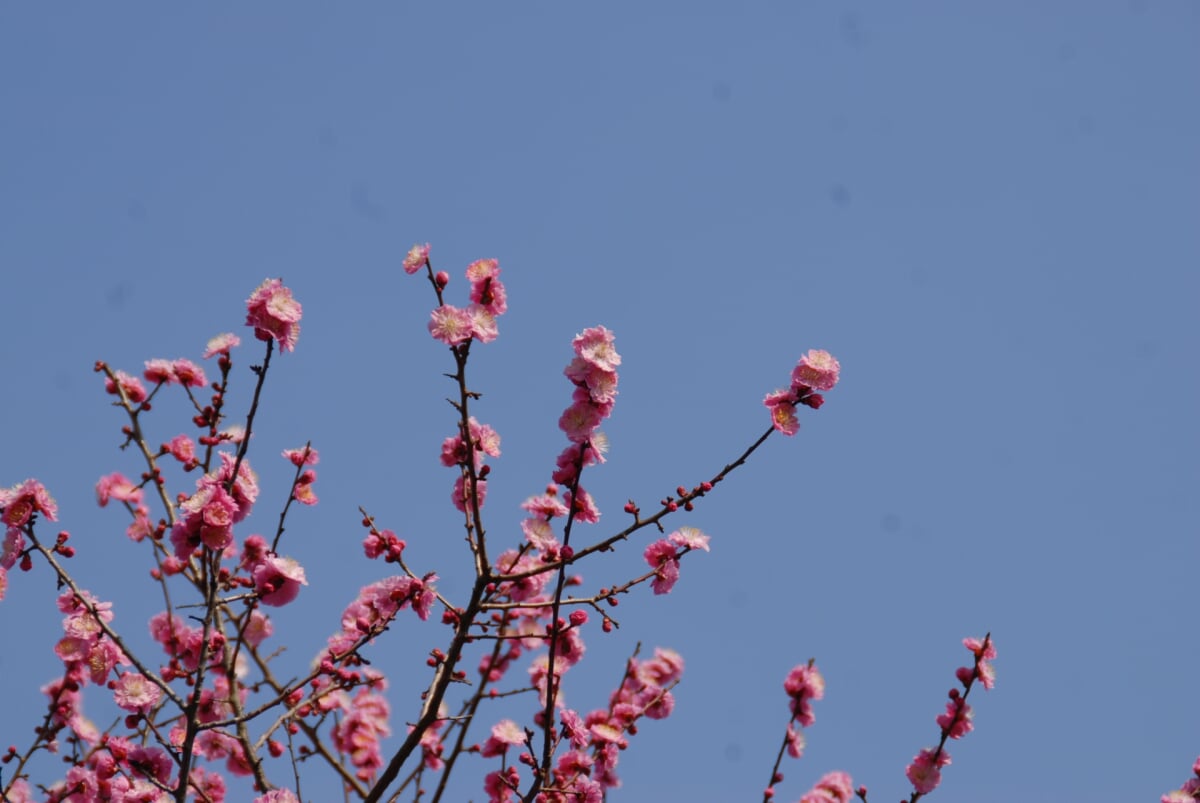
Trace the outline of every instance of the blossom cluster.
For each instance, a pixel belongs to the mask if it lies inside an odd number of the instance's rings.
[[[500,269],[497,259],[481,259],[470,264],[466,270],[466,277],[470,285],[470,304],[463,308],[441,302],[431,313],[428,328],[433,338],[453,347],[474,339],[486,343],[494,340],[498,334],[496,318],[507,311],[507,292],[499,277]],[[422,266],[429,266],[429,245],[413,247],[403,264],[407,273],[414,273]],[[447,286],[450,277],[440,271],[434,279],[440,291]]]
[[[941,769],[951,763],[949,752],[945,750],[946,739],[960,739],[973,729],[973,712],[966,699],[975,681],[979,681],[987,691],[994,687],[995,675],[991,662],[997,655],[990,634],[981,639],[975,638],[964,639],[964,645],[974,656],[973,666],[956,669],[956,677],[963,687],[962,691],[953,687],[948,694],[949,700],[944,713],[939,715],[936,720],[941,730],[941,738],[937,748],[923,748],[906,769],[906,775],[913,786],[915,798],[933,791],[941,783]]]
[[[290,289],[284,286],[280,279],[266,279],[247,300],[247,313],[246,324],[254,329],[255,337],[260,340],[277,342],[281,351],[290,351],[294,349],[299,336],[302,307],[293,297]]]
[[[39,513],[50,521],[57,521],[57,505],[44,486],[36,480],[29,479],[24,482],[7,489],[0,488],[0,519],[5,525],[5,534],[0,546],[0,600],[4,599],[7,588],[7,572],[20,558],[22,569],[27,570],[32,564],[27,553],[23,530]]]
[[[792,436],[799,430],[799,422],[796,415],[796,404],[802,404],[817,410],[824,404],[824,397],[819,391],[832,390],[840,378],[840,364],[829,352],[822,350],[810,350],[799,361],[793,370],[790,387],[785,390],[777,390],[767,394],[763,402],[769,411],[773,427],[785,435]]]
[[[628,737],[637,733],[636,723],[643,718],[664,719],[674,710],[675,701],[671,689],[680,681],[684,667],[683,659],[673,650],[656,648],[653,658],[642,661],[631,658],[620,686],[610,695],[608,708],[596,709],[584,716],[569,708],[560,708],[559,715],[562,737],[570,748],[558,758],[552,771],[552,780],[537,799],[550,803],[601,802],[607,790],[620,786],[620,779],[616,772],[620,753],[628,747]],[[508,803],[520,797],[515,794],[518,775],[501,770],[489,774],[484,781],[489,803]],[[507,747],[524,743],[524,733],[511,722],[501,722],[493,729],[491,737],[480,750],[482,755],[502,755]]]

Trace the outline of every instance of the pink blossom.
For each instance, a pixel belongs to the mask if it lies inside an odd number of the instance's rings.
[[[669,539],[661,539],[649,545],[644,552],[644,557],[647,563],[655,570],[656,576],[651,585],[653,592],[658,595],[669,593],[679,578],[680,569],[675,546]]]
[[[636,668],[636,677],[644,685],[659,688],[667,686],[681,679],[684,669],[683,657],[673,650],[656,646],[653,658],[639,663]]]
[[[303,472],[296,480],[293,486],[292,496],[296,501],[309,506],[317,504],[318,498],[314,492],[312,486],[316,478],[316,472],[310,469]]]
[[[302,585],[307,585],[305,574],[299,563],[290,558],[270,556],[263,562],[257,565],[253,572],[256,592],[264,604],[276,607],[286,605],[296,598]]]
[[[543,554],[552,552],[556,553],[559,546],[554,531],[547,520],[539,518],[528,518],[521,521],[521,528],[526,538],[533,547]]]
[[[957,696],[957,690],[955,695],[947,704],[946,711],[937,717],[937,723],[942,730],[949,738],[960,739],[973,729],[973,712],[969,705],[962,697]]]
[[[577,486],[574,496],[569,490],[565,495],[566,502],[574,512],[576,521],[588,523],[597,523],[601,514],[593,499],[584,488]]]
[[[849,803],[854,797],[853,783],[851,777],[843,772],[832,772],[823,776],[808,793],[801,797],[800,803]]]
[[[524,729],[511,719],[504,719],[492,727],[490,737],[481,748],[480,753],[482,757],[494,757],[504,754],[509,746],[523,745],[527,739]]]
[[[460,309],[451,305],[442,305],[432,311],[428,325],[429,331],[434,338],[450,346],[454,346],[467,341],[471,339],[473,332],[473,322],[471,314],[466,310]]]
[[[148,395],[144,387],[138,379],[122,371],[117,371],[114,375],[115,379],[105,378],[105,391],[112,395],[119,395],[123,392],[125,399],[132,404],[139,404],[147,399]]]
[[[471,503],[472,499],[471,485],[460,475],[455,481],[452,493],[452,501],[455,507],[461,512],[467,513],[472,507]],[[475,479],[474,486],[478,498],[477,504],[482,509],[487,493],[487,480]]]
[[[208,384],[207,379],[202,369],[191,361],[183,358],[173,361],[171,365],[174,376],[184,387],[204,387]]]
[[[803,356],[793,370],[792,377],[793,387],[802,386],[821,391],[829,391],[838,383],[840,371],[840,364],[829,352],[822,350],[809,350],[807,354]]]
[[[281,351],[292,351],[299,337],[302,308],[299,302],[295,301],[290,290],[283,285],[281,279],[266,279],[247,300],[247,314],[246,325],[253,328],[257,339],[265,341],[274,340],[278,343]]]
[[[806,740],[802,730],[795,727],[791,724],[788,724],[786,734],[787,753],[794,758],[801,758],[806,744]]]
[[[768,409],[770,413],[773,427],[785,435],[790,436],[795,435],[800,426],[796,414],[796,409],[793,402],[794,396],[791,391],[778,390],[768,394],[764,399],[763,403]]]
[[[498,278],[500,271],[497,260],[493,259],[477,260],[467,267],[466,276],[471,285],[470,300],[482,308],[495,317],[507,311],[506,290]]]
[[[823,698],[825,690],[825,680],[815,665],[811,663],[796,666],[789,672],[784,684],[785,691],[791,699],[790,707],[795,720],[805,727],[809,727],[815,722],[815,716],[812,710],[811,702]]]
[[[157,384],[169,384],[177,381],[175,374],[171,366],[170,361],[163,359],[153,359],[145,362],[145,368],[143,376],[147,381]]]
[[[2,566],[0,566],[0,600],[4,599],[6,592],[8,583],[7,570]]]
[[[921,794],[927,794],[931,792],[940,784],[941,776],[941,768],[951,763],[949,754],[945,750],[936,751],[930,748],[925,748],[914,758],[912,763],[906,768],[906,775],[913,785],[915,791]]]
[[[24,526],[35,513],[42,513],[48,521],[57,521],[57,504],[41,483],[33,479],[27,480],[8,489],[0,489],[0,520],[10,528],[18,528]]]
[[[98,503],[102,507],[106,506],[110,499],[134,505],[141,504],[143,497],[142,489],[134,486],[132,482],[118,472],[102,477],[97,483],[96,492]]]
[[[695,527],[680,527],[680,528],[672,533],[668,537],[673,544],[691,549],[702,549],[709,552],[709,543],[710,537],[704,534]]]
[[[268,617],[255,608],[250,613],[249,621],[244,629],[243,634],[247,643],[254,647],[258,647],[262,642],[273,634],[273,625]]]
[[[195,443],[191,438],[184,434],[180,434],[175,437],[167,444],[164,447],[175,459],[187,466],[193,466],[197,463],[195,451]]]
[[[403,267],[406,273],[410,275],[414,274],[422,267],[428,264],[429,259],[430,247],[430,243],[425,243],[424,245],[418,244],[413,245],[406,255],[403,261]]]
[[[500,446],[501,440],[499,435],[491,426],[480,423],[472,416],[469,420],[471,438],[477,449],[492,457],[497,457],[501,455]]]
[[[269,791],[258,797],[254,798],[253,803],[299,803],[299,800],[291,790],[287,789],[279,789]]]
[[[364,688],[356,694],[343,718],[336,724],[332,732],[333,742],[340,752],[349,755],[351,762],[356,768],[356,776],[361,780],[366,781],[373,777],[383,765],[381,741],[392,733],[388,721],[390,713],[388,702],[384,696]]]
[[[614,371],[621,362],[621,358],[614,345],[614,334],[602,326],[597,326],[583,331],[574,338],[573,345],[576,355],[580,357],[587,362],[605,371]]]
[[[473,261],[466,269],[466,278],[473,284],[477,284],[498,276],[500,271],[497,259],[492,258]]]
[[[995,659],[997,654],[994,644],[989,635],[983,639],[969,637],[963,640],[963,645],[976,656],[976,669],[980,682],[986,690],[992,690],[995,680],[995,671],[990,662]]]
[[[472,337],[482,343],[491,343],[498,337],[498,326],[494,315],[486,308],[476,304],[472,304],[466,309],[471,321],[471,327]]]
[[[228,356],[232,348],[236,347],[240,345],[240,338],[232,333],[222,333],[209,340],[203,353],[202,358],[207,359],[218,354]]]
[[[567,506],[555,496],[546,494],[531,497],[521,504],[521,508],[536,516],[547,518],[564,517],[568,514],[569,510]]]
[[[567,436],[568,440],[578,444],[588,440],[601,423],[604,417],[602,408],[588,400],[581,401],[577,400],[564,411],[558,422],[559,427]]]
[[[161,689],[142,674],[135,672],[127,672],[118,679],[114,687],[114,699],[117,705],[127,711],[145,714],[158,703],[162,696]]]

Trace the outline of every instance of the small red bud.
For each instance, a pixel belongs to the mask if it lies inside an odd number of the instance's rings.
[[[679,485],[676,490],[678,496],[681,497],[685,496],[687,492],[684,486]]]
[[[605,618],[602,623],[602,630],[606,633],[611,633],[613,629],[613,624],[611,619]]]
[[[444,271],[438,271],[435,275],[435,282],[439,288],[445,288],[448,284],[450,280],[450,277],[448,273]]]

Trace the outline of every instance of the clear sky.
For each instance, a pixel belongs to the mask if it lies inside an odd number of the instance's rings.
[[[564,440],[555,423],[571,392],[562,374],[574,333],[600,323],[615,331],[624,360],[608,461],[585,482],[605,512],[595,536],[623,527],[626,498],[644,506],[715,473],[768,425],[761,396],[782,384],[804,350],[824,347],[841,359],[844,379],[793,440],[777,437],[686,519],[712,536],[712,554],[688,557],[673,595],[626,599],[619,633],[588,635],[589,654],[565,693],[583,711],[603,704],[635,642],[677,648],[689,662],[673,718],[644,726],[622,758],[620,801],[758,799],[788,716],[782,681],[789,667],[815,656],[829,683],[803,761],[786,763],[780,800],[794,800],[824,771],[844,768],[881,803],[907,795],[904,765],[930,743],[966,636],[994,632],[998,686],[976,700],[976,731],[956,745],[937,800],[1120,802],[1152,799],[1183,782],[1200,749],[1197,625],[1200,229],[1200,7],[1190,2],[748,3],[223,5],[0,5],[0,347],[6,368],[0,486],[37,476],[57,498],[83,586],[116,603],[117,626],[139,635],[150,612],[143,551],[126,539],[120,514],[95,507],[95,480],[139,465],[117,449],[120,423],[91,368],[96,358],[135,372],[148,357],[198,357],[209,336],[242,327],[244,298],[267,276],[282,276],[305,307],[300,345],[274,363],[251,456],[265,489],[250,531],[272,529],[288,481],[278,450],[311,441],[321,451],[316,508],[294,511],[283,550],[305,564],[311,586],[277,620],[297,667],[307,665],[358,588],[384,571],[361,557],[358,504],[406,538],[414,566],[442,574],[442,592],[462,595],[468,563],[437,449],[453,430],[447,354],[424,330],[433,295],[398,265],[411,243],[428,241],[460,294],[468,261],[498,257],[511,298],[498,341],[472,352],[478,415],[503,435],[486,509],[493,538],[519,538],[520,501],[544,487]],[[57,663],[50,651],[59,631],[52,576],[13,572],[0,612],[0,744],[25,744]],[[425,653],[445,631],[408,618],[377,649],[378,665],[392,672],[395,724],[414,718]],[[641,541],[583,574],[595,586],[622,579],[640,563]],[[163,404],[148,426],[163,441],[183,430],[179,405]]]

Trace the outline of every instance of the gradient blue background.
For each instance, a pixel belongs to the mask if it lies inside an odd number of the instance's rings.
[[[596,537],[623,526],[627,497],[643,505],[713,474],[768,424],[761,402],[811,346],[839,356],[845,379],[791,441],[777,436],[694,513],[674,519],[712,534],[712,554],[689,558],[673,595],[624,599],[618,634],[589,636],[589,656],[568,681],[567,702],[585,711],[603,704],[635,642],[678,648],[689,663],[673,718],[645,725],[622,758],[619,800],[758,800],[788,715],[781,682],[790,667],[815,655],[829,682],[803,761],[787,761],[779,800],[794,800],[824,771],[845,768],[882,803],[906,796],[905,763],[931,742],[965,635],[996,634],[998,687],[977,702],[977,730],[956,746],[937,800],[1148,801],[1181,784],[1200,749],[1197,619],[1197,303],[1200,298],[1200,9],[1183,2],[693,4],[252,6],[0,5],[0,347],[5,368],[0,484],[39,477],[57,498],[82,585],[116,603],[117,625],[140,640],[151,611],[142,550],[125,539],[122,514],[96,508],[92,486],[103,473],[140,471],[91,366],[98,357],[135,372],[148,357],[194,357],[216,332],[241,331],[239,410],[261,352],[242,327],[244,298],[267,276],[282,276],[305,307],[299,349],[274,362],[251,457],[265,487],[249,531],[272,531],[290,471],[277,452],[311,439],[320,452],[317,508],[294,511],[283,550],[305,564],[311,585],[276,621],[300,672],[357,589],[384,571],[360,556],[359,503],[407,539],[413,567],[442,574],[441,591],[462,597],[467,561],[437,447],[453,431],[447,354],[424,330],[433,294],[398,266],[411,243],[428,241],[461,300],[469,260],[499,257],[511,298],[498,341],[472,354],[478,416],[503,434],[485,514],[493,539],[517,542],[520,501],[543,488],[564,440],[554,424],[571,391],[561,373],[575,332],[600,323],[615,330],[624,360],[609,463],[584,478],[605,513]],[[25,744],[43,702],[33,691],[57,672],[52,576],[14,572],[0,611],[0,744]],[[425,653],[445,631],[406,616],[374,655],[392,674],[395,724],[414,718]],[[640,567],[644,539],[584,573],[590,587],[616,582]],[[178,396],[147,419],[154,441],[185,428]],[[454,799],[482,799],[473,758]],[[310,776],[307,799],[334,800],[333,788]],[[103,725],[113,713],[94,695],[87,710]]]

